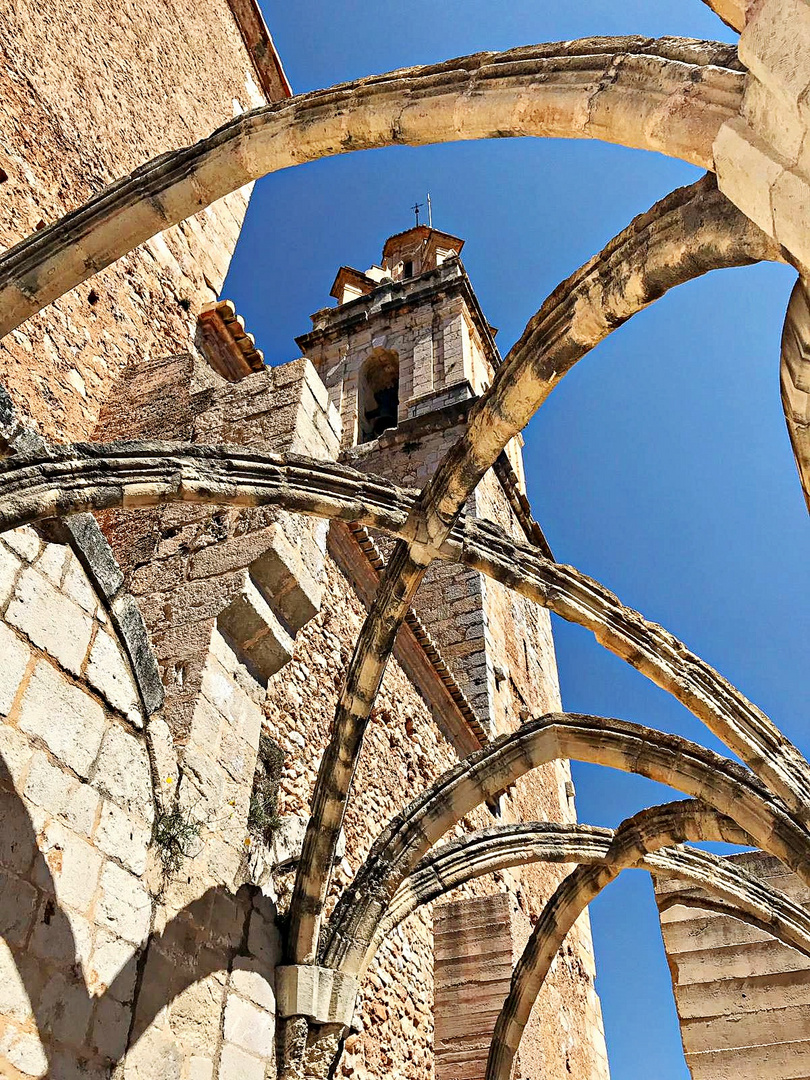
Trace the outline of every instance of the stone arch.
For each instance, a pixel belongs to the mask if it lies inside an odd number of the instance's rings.
[[[399,414],[400,363],[398,354],[393,350],[375,348],[361,366],[358,376],[357,397],[357,443],[365,443],[377,439],[384,431],[397,425]]]
[[[782,404],[788,431],[806,503],[810,510],[810,295],[807,281],[800,276],[793,289],[786,314],[781,342],[780,376]]]
[[[355,647],[316,784],[303,855],[295,885],[290,926],[291,950],[298,963],[314,957],[340,826],[371,709],[396,638],[427,569],[449,534],[469,495],[507,444],[525,425],[570,368],[615,329],[676,284],[736,259],[778,258],[776,246],[718,192],[713,176],[674,192],[635,221],[548,297],[469,414],[463,434],[448,452],[420,496],[409,521],[410,536],[395,547]],[[807,788],[810,781],[796,749],[785,746],[769,757],[748,755],[773,778],[777,791],[796,803],[793,776]]]
[[[571,825],[543,822],[525,822],[477,831],[448,843],[423,858],[401,885],[381,920],[366,958],[366,966],[386,936],[415,910],[471,880],[503,869],[539,862],[596,864],[606,859],[615,835],[613,830],[584,825]],[[645,854],[640,867],[659,877],[680,878],[707,889],[711,896],[694,897],[677,894],[677,904],[707,906],[762,928],[790,946],[810,956],[810,918],[804,908],[726,860],[703,851],[679,846],[666,847]],[[689,838],[748,844],[748,837],[729,820],[704,806],[701,828]],[[676,815],[681,804],[669,804]],[[712,817],[717,828],[711,832]]]
[[[35,456],[10,458],[0,462],[0,532],[57,513],[121,506],[146,507],[169,501],[191,501],[242,506],[272,504],[291,510],[337,520],[356,521],[399,538],[405,535],[415,496],[381,477],[364,475],[341,464],[260,453],[247,449],[168,443],[123,443],[51,447]],[[802,779],[803,760],[773,722],[723,677],[664,628],[645,619],[594,580],[571,567],[552,562],[529,544],[518,544],[490,522],[461,518],[438,554],[443,559],[462,562],[526,596],[565,619],[590,630],[600,643],[675,697],[741,756],[757,774],[772,784],[777,761],[785,762],[779,795],[799,814],[810,799],[806,780]]]
[[[378,922],[397,890],[425,852],[470,810],[535,767],[557,758],[569,758],[637,773],[676,788],[708,804],[731,819],[763,849],[779,858],[805,881],[810,882],[810,836],[748,770],[690,741],[619,720],[569,714],[550,714],[494,742],[450,770],[391,822],[373,845],[369,857],[339,901],[329,925],[322,951],[322,962],[353,976],[361,967]],[[620,838],[623,845],[632,834],[628,825]]]
[[[733,46],[687,39],[593,38],[486,53],[367,78],[302,95],[240,115],[197,144],[158,157],[111,186],[77,210],[15,246],[0,259],[0,338],[66,292],[142,243],[240,187],[274,171],[340,153],[399,144],[420,145],[458,140],[511,136],[590,138],[666,153],[705,168],[713,168],[712,144],[721,125],[739,111],[744,80]]]
[[[510,989],[496,1023],[487,1065],[486,1080],[509,1080],[514,1059],[520,1044],[522,1034],[554,958],[575,921],[582,914],[593,899],[624,870],[642,865],[646,854],[659,842],[655,822],[663,807],[654,807],[627,819],[617,830],[604,863],[599,866],[580,865],[564,879],[546,905],[515,968]],[[807,942],[787,942],[807,955]],[[692,829],[687,822],[687,832],[700,832],[700,827]]]

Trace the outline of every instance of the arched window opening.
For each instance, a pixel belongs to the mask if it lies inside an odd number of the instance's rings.
[[[362,369],[358,394],[359,415],[358,420],[358,434],[360,443],[366,443],[379,437],[384,431],[397,425],[399,404],[399,362],[395,353],[377,350],[368,358]]]

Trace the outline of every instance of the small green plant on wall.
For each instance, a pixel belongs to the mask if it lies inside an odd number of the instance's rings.
[[[195,843],[200,837],[201,823],[193,817],[193,808],[184,809],[176,802],[169,808],[160,810],[156,816],[153,832],[153,843],[156,848],[165,874],[169,877],[179,870],[184,859],[196,855]]]

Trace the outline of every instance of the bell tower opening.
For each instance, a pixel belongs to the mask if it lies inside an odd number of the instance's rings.
[[[377,348],[361,367],[358,389],[358,443],[365,443],[375,440],[386,430],[397,426],[399,409],[399,357],[393,352]]]

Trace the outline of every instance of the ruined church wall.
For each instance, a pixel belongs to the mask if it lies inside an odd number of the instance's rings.
[[[326,743],[343,673],[366,611],[341,570],[329,557],[323,564],[318,612],[298,632],[290,660],[264,686],[235,642],[222,637],[214,607],[201,619],[208,637],[194,645],[202,666],[198,683],[187,705],[189,719],[144,792],[163,799],[177,784],[180,812],[196,826],[176,869],[164,874],[158,845],[151,844],[140,876],[132,875],[143,903],[143,930],[118,953],[134,979],[103,1035],[119,1042],[93,1051],[51,1040],[48,999],[34,986],[31,1013],[22,1025],[9,1015],[9,1051],[30,1070],[19,1075],[73,1078],[79,1066],[94,1080],[108,1077],[130,1041],[121,1065],[123,1080],[148,1080],[157,1075],[173,1080],[262,1080],[273,1075],[275,1018],[273,971],[280,955],[275,913],[286,904],[320,757]],[[330,903],[354,873],[387,820],[458,758],[455,745],[422,696],[394,660],[389,667],[361,763]],[[431,912],[417,912],[383,947],[364,984],[358,1031],[350,1036],[340,1074],[370,1078],[388,1074],[422,1080],[433,1072],[433,945]],[[527,1070],[541,1059],[551,1080],[567,1080],[573,1062],[586,1080],[602,1076],[588,1027],[593,974],[583,966],[578,938],[568,959],[561,962],[527,1035]],[[305,361],[281,371],[248,378],[233,389],[197,380],[207,408],[196,417],[215,418],[218,406],[249,434],[294,440],[313,438],[312,386]],[[181,570],[210,552],[226,560],[251,538],[250,529],[236,528],[227,540],[208,533],[204,508],[168,507],[165,512],[200,514],[165,540],[167,564],[153,568],[166,582],[183,580]],[[269,847],[256,838],[247,821],[262,730],[279,744],[285,755],[278,810],[283,824]],[[467,897],[500,890],[527,927],[561,877],[559,868],[539,867],[499,874],[460,890]],[[519,784],[501,800],[502,821],[522,817],[560,818],[564,766],[550,765],[536,774],[537,791]],[[143,579],[139,598],[155,641],[179,617],[181,626],[195,608],[184,602],[171,609],[173,593]],[[124,995],[117,973],[88,998],[84,969],[68,995],[80,1009],[114,1010],[107,986]],[[139,522],[146,532],[128,537],[137,549],[157,522],[152,511],[139,511],[121,521],[121,538]],[[481,807],[458,825],[455,833],[493,823],[491,812]],[[215,577],[200,581],[199,596],[217,598]],[[279,405],[263,427],[261,403],[267,396]],[[146,762],[146,746],[137,727],[129,734]],[[62,803],[51,801],[44,812],[59,818]],[[97,766],[87,784],[107,784]],[[144,818],[139,843],[148,844],[148,818]],[[94,858],[95,833],[83,842]],[[129,897],[117,878],[114,897]],[[301,429],[298,403],[307,402]],[[146,732],[163,721],[152,715]],[[117,732],[128,721],[112,717]],[[322,395],[323,421],[331,415]],[[130,586],[141,579],[129,569]],[[42,1069],[43,1049],[52,1059]],[[45,1034],[41,1047],[34,1028]],[[458,1015],[466,1008],[461,994]]]
[[[810,960],[758,927],[698,905],[705,893],[692,883],[677,879],[655,879],[655,889],[665,950],[672,980],[686,1061],[693,1080],[719,1080],[732,1075],[740,1080],[786,1080],[807,1075],[810,1068]],[[810,898],[810,889],[777,859],[758,850],[728,856],[730,862],[760,882],[806,907]],[[690,907],[673,902],[682,895],[690,893]]]
[[[328,558],[322,611],[298,634],[293,662],[268,683],[266,729],[286,751],[279,806],[284,818],[298,817],[302,835],[319,760],[325,747],[345,667],[366,611],[338,566]],[[374,839],[394,815],[458,760],[457,750],[395,659],[390,661],[366,737],[344,828],[345,850],[336,869],[328,908],[362,863]],[[363,981],[359,1011],[360,1031],[349,1036],[339,1073],[357,1080],[377,1080],[382,1076],[428,1080],[434,1075],[433,905],[415,912],[383,945]],[[607,1075],[587,918],[575,927],[526,1033],[525,1076],[542,1075],[552,1080],[601,1080]],[[515,944],[522,949],[534,920],[564,874],[561,867],[539,865],[478,879],[442,900],[504,892],[525,933]],[[533,774],[542,797],[538,802],[533,785],[517,785],[502,801],[500,819],[483,806],[468,815],[445,839],[522,816],[559,820],[564,784],[559,765],[553,764]],[[452,1013],[450,1024],[460,1022],[469,1006],[460,987],[454,1005],[441,1004]],[[292,873],[275,875],[280,907],[283,911],[293,881]],[[597,1025],[592,1039],[589,1025]]]
[[[250,885],[258,864],[273,865],[273,851],[256,852],[246,824],[261,727],[280,742],[286,755],[279,808],[289,837],[291,817],[303,822],[334,709],[342,669],[365,611],[338,568],[328,560],[323,609],[298,636],[293,661],[270,682],[268,696],[217,631],[212,632],[201,688],[183,757],[179,804],[200,826],[177,871],[164,877],[150,835],[157,804],[154,790],[177,782],[177,773],[150,775],[142,712],[122,652],[76,559],[63,545],[42,543],[28,528],[1,545],[5,602],[2,722],[4,841],[0,854],[0,911],[5,939],[0,1028],[2,1067],[8,1077],[107,1078],[121,1059],[124,1079],[230,1080],[273,1076],[275,1018],[272,973],[279,956],[274,890],[282,908],[292,879],[288,868],[265,881],[266,898]],[[341,1075],[430,1077],[433,1058],[433,943],[430,911],[419,912],[384,945],[364,984],[359,1031],[348,1039]],[[388,818],[455,760],[455,749],[396,662],[391,663],[363,757],[335,885],[345,886]],[[586,983],[565,965],[551,981],[554,1003],[576,1031],[577,1003]],[[526,903],[519,876],[506,873],[463,889],[462,896],[505,891],[515,912]],[[550,1078],[567,1077],[563,1047],[548,1036],[550,1018],[544,1014],[542,1031]],[[493,822],[483,808],[464,821],[455,832]],[[54,612],[69,633],[53,634]],[[547,892],[559,875],[550,871]]]
[[[112,632],[110,616],[72,551],[61,543],[44,543],[29,527],[4,536],[0,548],[0,820],[0,1074],[7,1080],[108,1080],[114,1074],[128,1080],[260,1080],[273,1075],[275,1029],[273,971],[279,955],[274,906],[249,886],[247,814],[262,720],[259,688],[218,633],[213,632],[181,779],[170,742],[157,747],[159,715],[146,716],[122,644]],[[196,827],[177,868],[167,871],[155,818],[172,805],[179,779],[179,809]]]
[[[168,0],[144,6],[97,0],[51,5],[4,0],[0,4],[0,128],[4,133],[0,165],[0,250],[80,205],[107,185],[161,153],[196,142],[241,111],[264,103],[264,96],[227,0],[180,5]],[[222,285],[247,206],[249,190],[244,188],[156,237],[24,324],[0,343],[0,377],[24,417],[35,419],[46,436],[61,442],[89,437],[116,375],[134,358],[169,355],[189,346],[200,306],[216,297]]]

